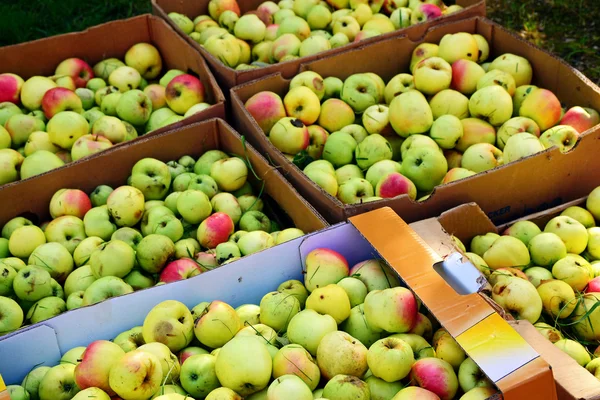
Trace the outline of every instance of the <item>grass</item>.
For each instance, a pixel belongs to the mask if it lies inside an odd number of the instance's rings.
[[[579,69],[594,82],[600,83],[600,21],[600,6],[597,0],[487,0],[489,17],[499,23],[519,33],[525,38],[563,58],[572,65]],[[0,1],[0,46],[8,45],[73,31],[77,31],[111,20],[129,17],[151,11],[150,0],[22,0],[14,2]]]
[[[581,71],[596,84],[600,84],[600,5],[597,0],[487,0],[489,18],[517,32],[523,37],[539,46],[556,54]]]
[[[37,39],[68,32],[84,30],[89,27],[113,20],[126,18],[137,15],[151,12],[151,5],[149,0],[22,0],[18,1],[0,1],[0,46],[8,45]]]

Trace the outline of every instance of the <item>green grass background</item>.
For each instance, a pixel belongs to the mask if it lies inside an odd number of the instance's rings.
[[[525,38],[558,55],[580,70],[596,83],[600,83],[600,0],[487,0],[488,14],[490,18],[515,31]],[[0,0],[0,46],[13,44],[67,32],[83,30],[88,27],[116,19],[125,18],[151,11],[150,0]]]

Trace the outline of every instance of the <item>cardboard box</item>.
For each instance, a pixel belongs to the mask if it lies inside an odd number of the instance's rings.
[[[151,157],[167,162],[188,154],[196,158],[208,150],[220,149],[228,153],[245,156],[253,167],[255,173],[264,183],[264,194],[267,205],[275,209],[274,213],[286,226],[291,223],[306,232],[313,232],[328,225],[322,218],[260,154],[244,141],[242,137],[221,119],[212,119],[204,122],[192,124],[179,129],[151,136],[109,150],[19,183],[5,186],[0,192],[0,226],[16,216],[26,216],[35,222],[44,221],[49,218],[49,203],[54,193],[61,188],[77,188],[89,193],[98,185],[105,184],[115,188],[125,184],[133,166],[139,159]],[[258,192],[263,184],[250,172],[248,178]]]
[[[60,62],[68,58],[77,57],[83,59],[92,66],[106,58],[116,57],[122,59],[129,48],[135,44],[145,42],[153,44],[160,52],[163,62],[163,73],[170,69],[178,69],[198,76],[206,89],[207,100],[212,106],[177,123],[154,131],[148,134],[154,135],[192,123],[212,118],[225,118],[225,98],[215,79],[203,58],[164,21],[149,14],[141,16],[107,23],[93,27],[81,32],[70,33],[6,47],[0,47],[0,73],[11,72],[19,75],[25,80],[35,75],[52,76]]]
[[[237,85],[274,73],[280,73],[286,78],[292,78],[298,71],[302,63],[317,60],[330,55],[339,53],[350,49],[357,48],[366,43],[373,43],[385,38],[405,36],[415,39],[420,38],[426,31],[430,27],[446,21],[454,21],[475,16],[486,16],[485,0],[457,0],[456,4],[463,6],[463,10],[432,21],[422,23],[390,33],[361,41],[307,57],[303,57],[296,60],[280,63],[254,70],[238,71],[225,65],[188,36],[169,19],[167,13],[176,12],[186,15],[192,19],[199,15],[207,15],[209,0],[190,1],[180,0],[152,0],[153,12],[167,21],[191,44],[204,56],[211,67],[223,89],[229,89]],[[237,0],[242,14],[256,9],[265,0]]]
[[[406,196],[360,205],[344,205],[311,181],[277,149],[270,142],[243,105],[252,95],[265,90],[284,95],[289,87],[289,81],[279,74],[233,88],[231,97],[234,119],[239,130],[247,133],[253,144],[275,164],[281,166],[281,171],[306,198],[331,222],[342,221],[349,217],[383,206],[390,206],[406,221],[411,222],[436,216],[448,209],[464,203],[477,202],[494,222],[500,223],[586,195],[596,184],[588,172],[600,169],[600,157],[595,156],[600,150],[600,125],[583,134],[577,146],[567,155],[554,148],[520,161],[436,188],[429,199],[423,202],[413,202]],[[526,57],[532,64],[534,72],[533,83],[553,91],[565,105],[591,107],[600,111],[600,89],[581,74],[562,61],[517,37],[498,25],[483,18],[472,18],[467,20],[449,23],[431,28],[421,40],[413,41],[407,38],[391,38],[324,59],[305,64],[302,69],[316,71],[324,77],[336,76],[342,79],[359,72],[375,72],[385,80],[407,70],[413,49],[422,42],[438,43],[445,34],[463,31],[482,34],[490,43],[493,56],[509,52]]]
[[[302,266],[306,255],[315,248],[325,247],[334,249],[344,255],[350,264],[379,256],[386,260],[429,310],[479,365],[502,392],[505,400],[531,398],[556,399],[551,369],[539,356],[490,306],[474,293],[462,295],[454,291],[433,268],[442,261],[418,236],[414,231],[388,207],[353,218],[347,223],[343,223],[244,258],[225,268],[217,269],[190,279],[112,299],[91,307],[75,310],[0,339],[0,353],[9,355],[0,359],[0,372],[8,382],[19,382],[34,364],[52,365],[58,361],[61,354],[72,347],[86,345],[93,340],[114,338],[120,332],[142,323],[147,312],[155,305],[167,299],[179,300],[191,308],[202,301],[218,299],[236,306],[246,303],[258,303],[263,295],[287,279],[302,279]],[[465,280],[465,284],[472,287],[476,283]]]
[[[586,198],[581,198],[571,202],[536,213],[530,215],[500,226],[496,226],[475,203],[466,204],[447,211],[437,218],[428,219],[411,225],[417,232],[425,232],[426,241],[443,259],[456,251],[450,238],[450,234],[457,236],[463,243],[468,244],[474,236],[489,232],[500,233],[519,220],[528,220],[534,222],[543,229],[545,225],[549,220],[558,215],[568,207],[576,205],[584,206]],[[556,384],[558,398],[562,400],[577,400],[581,399],[594,400],[600,399],[600,383],[591,373],[581,366],[573,359],[555,346],[538,332],[532,324],[527,321],[514,321],[508,322],[542,357],[551,366]]]

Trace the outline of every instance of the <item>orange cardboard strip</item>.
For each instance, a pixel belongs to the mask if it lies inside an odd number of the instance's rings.
[[[556,390],[554,385],[535,384],[536,392],[532,391],[523,382],[527,380],[553,382],[552,372],[549,367],[529,344],[477,294],[460,295],[434,270],[433,265],[441,259],[414,231],[389,208],[385,208],[351,218],[350,221],[399,275],[443,326],[452,334],[488,377],[494,381],[503,394],[505,400],[517,400],[534,394],[541,399],[556,399]],[[473,315],[480,316],[479,320],[473,323]],[[528,370],[527,375],[520,371],[525,366]]]

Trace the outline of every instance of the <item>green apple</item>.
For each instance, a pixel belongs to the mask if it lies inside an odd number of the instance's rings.
[[[83,299],[85,292],[84,290],[80,290],[78,291],[73,292],[67,297],[66,304],[67,310],[71,310],[82,307],[83,305]]]
[[[51,277],[62,283],[70,275],[73,270],[73,258],[67,249],[61,243],[46,243],[39,246],[33,251],[28,260],[28,264],[31,266],[37,266],[48,271],[50,273]]]
[[[355,157],[357,164],[361,169],[366,170],[376,163],[383,160],[391,160],[393,154],[391,146],[387,140],[382,136],[378,134],[371,134],[357,145],[355,151]],[[327,143],[324,151],[327,151]]]
[[[346,277],[339,281],[337,285],[342,287],[346,292],[348,296],[350,301],[351,307],[354,307],[358,305],[363,303],[368,291],[364,283],[360,280],[356,278],[352,277]]]
[[[216,375],[215,367],[216,363],[216,357],[209,354],[198,354],[190,357],[185,360],[181,367],[180,382],[185,391],[191,395],[197,397],[204,397],[213,390],[219,387],[220,385]]]
[[[539,319],[543,308],[542,301],[534,285],[527,280],[517,277],[508,277],[497,282],[493,287],[492,298],[502,307],[513,315],[517,319],[522,319],[534,323]]]
[[[147,272],[152,273],[159,273],[167,262],[175,252],[175,246],[172,240],[168,237],[164,235],[154,234],[150,234],[142,239],[137,246],[136,257],[138,265]]]
[[[586,349],[579,343],[573,340],[569,339],[562,339],[554,343],[556,346],[576,361],[580,366],[585,366],[591,361],[591,357]]]
[[[241,188],[245,184],[248,173],[248,169],[245,163],[242,159],[235,157],[230,158],[215,160],[210,167],[210,175],[217,183],[220,190],[232,192]]]
[[[531,260],[527,246],[520,240],[511,236],[499,236],[492,244],[482,256],[485,261],[490,268],[494,269],[510,267],[520,268],[521,269],[528,266]]]
[[[148,313],[144,321],[142,332],[145,343],[157,342],[161,343],[168,347],[172,352],[176,352],[188,346],[193,338],[193,326],[194,322],[191,313],[185,305],[172,299],[158,304]]]
[[[553,279],[552,272],[547,269],[543,267],[534,266],[534,267],[527,268],[524,272],[529,280],[537,289],[543,281]]]
[[[13,288],[14,292],[20,300],[24,300],[34,302],[52,295],[51,275],[44,269],[36,266],[28,266],[19,270],[13,281]]]
[[[24,314],[22,309],[16,301],[8,297],[0,296],[0,310],[2,314],[2,317],[0,317],[0,333],[5,334],[9,333],[16,330],[20,328],[23,323],[24,319]]]
[[[60,364],[47,371],[40,383],[38,388],[38,392],[40,400],[65,400],[73,398],[80,390],[75,381],[74,377],[75,365],[69,364]]]
[[[128,227],[124,227],[116,230],[111,237],[111,240],[120,240],[130,245],[135,251],[137,248],[137,246],[142,239],[142,234],[138,231],[132,228]]]
[[[211,348],[216,348],[221,347],[231,339],[243,327],[240,318],[232,307],[225,303],[220,301],[214,301],[210,303],[201,303],[192,310],[195,320],[194,332],[198,340],[203,344]]]
[[[267,393],[267,399],[287,399],[291,398],[299,400],[311,400],[313,397],[312,393],[309,387],[305,384],[301,378],[296,375],[291,374],[278,377],[270,384]],[[293,393],[292,397],[289,393]]]
[[[109,211],[118,227],[131,227],[137,224],[142,219],[144,208],[144,194],[137,188],[130,186],[121,186],[112,192],[107,199],[107,204]]]
[[[165,383],[172,384],[179,381],[181,367],[178,359],[165,344],[158,342],[150,342],[140,346],[136,351],[143,351],[155,355],[160,362],[163,373],[163,377],[162,382]]]
[[[496,239],[500,237],[497,233],[490,232],[483,235],[476,235],[472,240],[470,246],[470,250],[474,253],[483,258],[484,253],[489,249]]]
[[[90,258],[92,253],[98,249],[104,242],[100,237],[88,237],[81,241],[73,253],[73,261],[78,268],[89,263]]]
[[[125,242],[118,240],[112,240],[101,247],[91,255],[90,264],[94,277],[98,279],[107,276],[116,276],[123,279],[134,267],[136,260],[135,251]]]
[[[25,388],[30,395],[30,400],[39,400],[39,386],[45,374],[52,368],[47,366],[40,366],[33,369],[26,375],[21,385]]]
[[[532,238],[541,233],[540,228],[534,223],[530,221],[519,221],[504,231],[504,235],[509,235],[521,240],[525,245],[528,245]]]
[[[91,236],[99,237],[104,240],[109,240],[111,236],[116,230],[116,225],[110,221],[110,216],[107,205],[102,205],[104,206],[95,207],[87,212],[83,219],[86,235]]]
[[[447,160],[439,150],[428,148],[410,148],[403,159],[402,168],[402,173],[413,182],[419,191],[425,192],[430,191],[441,182],[448,170]]]
[[[103,277],[95,281],[85,290],[83,300],[83,305],[92,305],[110,298],[119,296],[133,292],[132,287],[119,278],[111,276]]]
[[[433,116],[432,111],[423,94],[415,90],[410,90],[395,97],[390,104],[390,122],[395,132],[402,137],[407,137],[412,134],[423,133],[429,131],[433,123]]]
[[[350,305],[350,301],[346,292],[343,288],[335,284],[330,284],[323,287],[320,287],[312,291],[311,295],[307,298],[306,305],[306,309],[312,309],[320,313],[331,315],[335,319],[338,324],[342,322],[349,317],[351,308]]]
[[[265,295],[260,302],[260,319],[261,323],[269,326],[279,332],[285,332],[290,321],[300,310],[300,304],[298,300],[295,296],[286,293],[278,292],[272,292]]]
[[[12,232],[8,242],[8,249],[13,256],[25,259],[29,257],[37,247],[47,242],[43,231],[39,227],[31,225],[26,226],[23,226],[16,229]]]
[[[586,228],[579,221],[567,216],[559,216],[550,220],[546,225],[544,229],[544,232],[556,233],[565,244],[568,253],[580,254],[585,250],[588,240],[588,234]]]
[[[86,238],[85,230],[83,221],[75,216],[65,215],[51,221],[47,226],[45,230],[45,235],[48,242],[57,242],[61,244],[72,254],[81,241]]]
[[[251,194],[245,194],[236,198],[240,206],[243,215],[245,213],[249,211],[258,211],[262,212],[264,208],[264,204],[263,200],[257,197],[250,193]]]
[[[234,338],[224,345],[218,353],[215,368],[216,374],[219,381],[224,387],[233,389],[242,396],[247,396],[266,388],[269,383],[272,371],[272,359],[265,345],[255,338],[246,336],[240,336]],[[230,373],[235,365],[235,374]]]
[[[209,198],[203,191],[197,190],[186,190],[178,196],[176,204],[178,213],[184,218],[184,220],[192,224],[198,224],[207,218],[212,212],[212,206]]]
[[[593,215],[589,211],[582,207],[576,206],[571,206],[564,210],[561,214],[561,216],[568,216],[578,221],[587,228],[591,228],[595,226],[595,221]]]
[[[387,382],[394,382],[404,378],[408,375],[415,360],[411,346],[399,338],[392,337],[379,340],[372,345],[368,350],[367,359],[370,371],[375,376],[382,379]]]
[[[205,193],[208,197],[210,199],[216,195],[219,191],[217,184],[213,178],[207,175],[197,175],[192,177],[188,185],[187,189],[194,190],[199,190]]]
[[[350,316],[339,326],[340,330],[345,331],[353,337],[357,339],[366,346],[370,347],[374,343],[383,337],[381,333],[373,331],[370,326],[366,321],[364,314],[364,304],[356,305],[351,309]]]
[[[9,265],[0,265],[0,296],[10,296],[13,292],[13,281],[17,274],[17,272],[14,268]]]
[[[118,335],[113,341],[117,345],[122,348],[123,351],[128,352],[132,351],[145,344],[143,337],[142,331],[142,327],[138,326],[124,332]]]
[[[453,149],[456,145],[463,135],[463,128],[459,118],[453,115],[443,115],[433,122],[430,133],[432,140],[433,138],[440,148],[445,149]]]
[[[364,345],[345,332],[341,331],[327,333],[320,341],[317,351],[317,361],[324,379],[331,379],[335,376],[341,374],[357,376],[362,376],[368,370],[367,357],[368,350]]]
[[[242,323],[242,326],[252,325],[256,325],[260,323],[260,306],[253,304],[245,304],[236,308],[235,310]]]
[[[5,388],[8,394],[8,398],[12,400],[29,400],[30,396],[26,389],[24,387],[17,385],[9,385]]]
[[[567,254],[567,256],[554,264],[552,268],[552,274],[555,278],[563,281],[570,285],[576,291],[581,292],[584,290],[588,283],[594,276],[593,268],[591,266],[584,258],[576,254]]]
[[[88,134],[89,130],[89,124],[85,118],[82,115],[72,111],[63,111],[52,117],[48,123],[46,130],[52,143],[64,149],[70,149],[77,140],[82,136]]]
[[[113,191],[112,187],[105,185],[99,185],[94,189],[90,195],[90,199],[93,207],[97,207],[99,206],[106,205],[108,197]]]
[[[308,295],[309,295],[307,290],[304,285],[300,281],[296,280],[288,280],[279,285],[277,290],[280,292],[294,295],[298,300],[300,304],[301,308],[304,308]]]
[[[464,392],[468,392],[474,388],[493,388],[493,384],[485,375],[481,370],[478,365],[474,362],[472,358],[468,357],[461,364],[458,371],[458,379],[460,387]]]
[[[242,255],[247,255],[255,253],[271,247],[275,244],[273,237],[268,233],[264,231],[259,230],[257,231],[249,232],[241,237],[238,242],[238,246]]]
[[[287,332],[287,336],[292,343],[300,344],[310,352],[314,356],[316,355],[318,346],[322,338],[328,333],[337,331],[337,324],[334,318],[326,314],[321,314],[311,309],[306,309],[296,314],[289,322]]]

